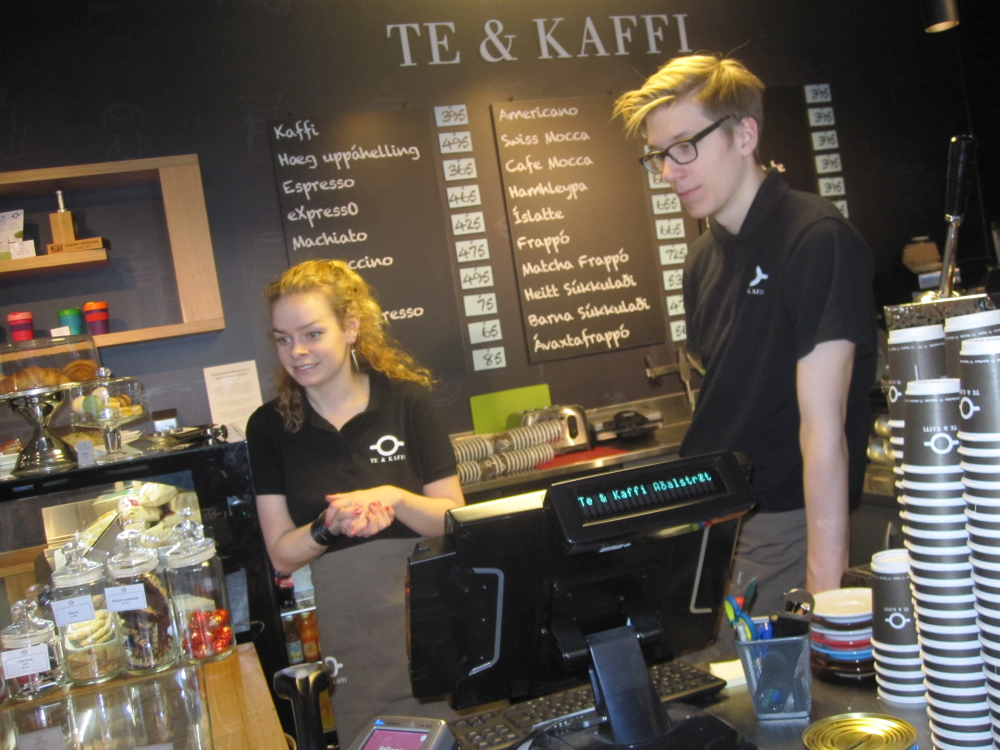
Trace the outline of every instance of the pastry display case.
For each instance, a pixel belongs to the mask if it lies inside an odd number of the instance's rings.
[[[27,445],[21,450],[14,472],[18,476],[49,473],[69,468],[76,464],[77,458],[75,450],[49,430],[50,421],[65,399],[67,390],[79,384],[94,381],[99,375],[100,361],[94,341],[89,335],[36,339],[0,345],[0,400],[6,401],[10,408],[32,425],[33,433]]]
[[[142,534],[143,544],[162,558],[173,543],[176,527],[188,519],[202,522],[204,536],[215,546],[220,580],[224,580],[232,638],[236,644],[254,644],[265,675],[270,675],[287,664],[279,609],[271,582],[273,577],[257,520],[246,443],[192,444],[118,463],[79,467],[56,473],[13,478],[0,482],[0,629],[11,625],[10,608],[17,601],[31,598],[30,587],[54,583],[52,571],[65,565],[63,546],[77,536],[87,549],[86,558],[104,564],[120,549],[117,537],[127,530]],[[119,676],[104,684],[116,690],[121,679],[133,680]],[[71,691],[98,689],[94,687],[73,687]],[[160,674],[174,674],[175,666]],[[191,664],[182,657],[180,665]]]

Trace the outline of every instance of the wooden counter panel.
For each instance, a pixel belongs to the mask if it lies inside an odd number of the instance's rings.
[[[235,654],[216,662],[205,665],[205,673],[214,750],[286,750],[287,744],[255,648],[251,643],[236,646]]]

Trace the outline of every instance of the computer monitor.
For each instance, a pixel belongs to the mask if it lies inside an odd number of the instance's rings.
[[[709,644],[715,637],[741,517],[755,502],[743,464],[730,452],[671,461],[554,484],[545,492],[465,506],[448,513],[445,535],[419,543],[407,567],[407,617],[411,683],[415,698],[447,695],[452,708],[462,709],[497,701],[526,699],[587,682],[596,654],[611,641],[626,641],[602,668],[606,680],[622,676],[629,657],[655,664]]]

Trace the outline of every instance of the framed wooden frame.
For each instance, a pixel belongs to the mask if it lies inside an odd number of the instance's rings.
[[[111,346],[174,337],[225,329],[225,323],[208,222],[198,158],[196,154],[0,173],[0,197],[30,195],[60,190],[74,190],[126,186],[136,184],[160,184],[182,317],[180,323],[94,336],[97,347]],[[0,278],[108,264],[106,251],[77,252],[0,262]]]

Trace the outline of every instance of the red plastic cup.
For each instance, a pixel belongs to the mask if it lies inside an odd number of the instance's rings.
[[[13,312],[7,315],[7,321],[11,330],[12,341],[16,342],[32,340],[34,336],[33,315],[31,312]]]
[[[97,301],[84,303],[83,310],[91,335],[109,334],[109,322],[108,303],[103,301]]]

